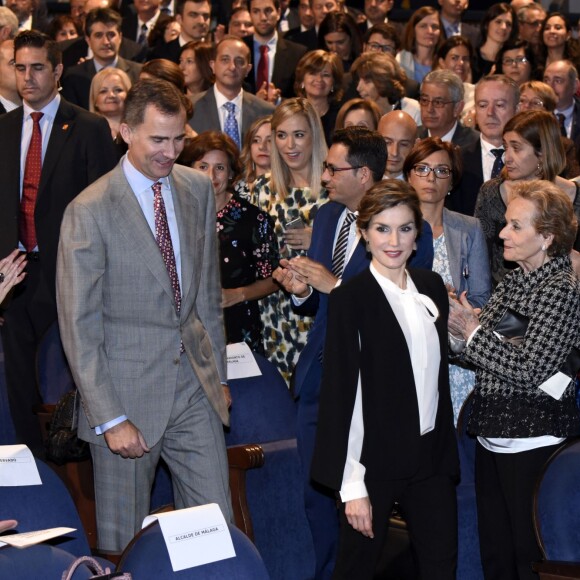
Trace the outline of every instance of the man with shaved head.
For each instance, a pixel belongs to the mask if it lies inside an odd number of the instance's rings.
[[[383,137],[386,143],[388,156],[384,176],[384,178],[390,178],[404,180],[403,171],[403,164],[409,152],[412,148],[417,138],[417,125],[411,116],[404,111],[396,110],[385,114],[380,120],[378,127],[378,131]]]

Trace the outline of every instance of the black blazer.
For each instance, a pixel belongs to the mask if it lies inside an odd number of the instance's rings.
[[[88,53],[88,45],[84,37],[80,37],[75,39],[63,41],[57,43],[62,52],[63,64],[64,69],[77,65],[82,58],[86,58]],[[148,53],[147,47],[142,46],[135,42],[127,38],[123,38],[119,50],[119,56],[127,60],[138,62],[144,62]]]
[[[123,38],[129,39],[136,42],[139,36],[138,33],[138,17],[137,13],[131,11],[130,13],[123,17],[123,23],[122,21],[121,31],[123,35]],[[158,18],[155,25],[161,25],[165,20],[169,20],[172,18],[169,15],[161,13]]]
[[[54,301],[56,260],[61,220],[65,209],[72,199],[90,184],[116,165],[118,157],[114,149],[109,126],[105,119],[90,113],[62,99],[54,121],[42,167],[41,178],[35,211],[35,220],[41,267],[47,283],[45,288]],[[0,201],[0,255],[5,256],[18,246],[18,221],[20,201],[20,148],[24,108],[20,107],[0,117],[0,160],[0,181],[3,185]]]
[[[462,148],[460,152],[462,161],[463,173],[460,183],[452,190],[451,195],[446,197],[445,204],[448,209],[470,216],[474,215],[477,196],[480,188],[484,181],[483,177],[482,156],[481,139],[476,140]]]
[[[458,122],[456,129],[451,139],[451,143],[459,147],[464,147],[479,139],[480,133],[473,129],[462,125]],[[417,138],[422,139],[428,137],[428,129],[421,125],[418,128]]]
[[[301,31],[300,27],[298,27],[288,31],[284,37],[285,39],[304,46],[306,47],[307,51],[316,50],[318,47],[318,36],[316,31],[314,27],[305,31]]]
[[[280,90],[283,98],[290,98],[295,96],[294,89],[295,71],[298,63],[306,51],[306,47],[284,39],[278,36],[272,79],[273,84]],[[257,69],[257,65],[254,61],[254,49],[253,45],[254,39],[253,34],[243,39],[249,48],[253,67],[245,82],[244,88],[253,94],[257,92],[255,77],[255,72]]]
[[[386,481],[411,477],[419,467],[421,441],[416,393],[409,351],[401,328],[381,288],[368,269],[331,292],[330,296],[317,436],[312,468],[312,478],[335,491],[340,489],[345,465],[349,432],[360,370],[362,383],[363,411],[365,430],[361,461],[366,468],[366,480]],[[435,323],[440,341],[439,399],[435,430],[430,434],[432,449],[433,472],[457,477],[458,461],[449,387],[447,356],[447,323],[449,307],[447,293],[440,277],[431,271],[411,269],[410,274],[419,292],[429,296],[439,308],[439,317]]]

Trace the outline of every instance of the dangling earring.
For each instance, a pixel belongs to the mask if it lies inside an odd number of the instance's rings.
[[[538,163],[536,173],[536,175],[540,177],[541,176],[543,175],[543,170],[540,164],[541,163]]]
[[[302,83],[301,88],[303,91],[305,87],[304,83]]]

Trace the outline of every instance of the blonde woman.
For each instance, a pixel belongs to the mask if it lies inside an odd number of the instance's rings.
[[[327,149],[319,116],[310,102],[302,97],[285,100],[277,107],[272,117],[271,174],[258,179],[251,198],[252,203],[271,215],[274,220],[281,256],[288,258],[304,253],[309,249],[313,221],[319,206],[327,201],[327,192],[321,187],[322,165],[326,157]],[[262,317],[265,329],[265,348],[268,358],[277,365],[281,373],[289,380],[301,350],[305,343],[311,320],[293,313],[289,296],[280,291],[262,299]]]
[[[113,139],[117,137],[120,123],[123,113],[125,100],[128,92],[131,87],[131,80],[125,72],[117,68],[111,67],[105,68],[98,72],[92,80],[89,97],[89,110],[104,117],[108,121],[111,131]]]

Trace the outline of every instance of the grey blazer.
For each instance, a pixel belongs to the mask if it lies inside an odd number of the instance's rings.
[[[228,411],[220,382],[226,380],[225,342],[220,301],[221,294],[215,230],[215,203],[212,185],[207,177],[191,169],[176,165],[169,175],[180,239],[182,301],[180,315],[176,313],[171,282],[153,234],[119,164],[114,169],[87,188],[67,207],[62,223],[57,266],[57,299],[62,340],[75,381],[81,393],[84,411],[79,418],[79,437],[105,447],[104,438],[95,436],[94,427],[125,414],[141,431],[150,447],[161,439],[168,423],[173,403],[180,360],[180,341],[210,403],[224,423],[228,422]]]
[[[213,86],[211,88],[197,96],[193,101],[194,109],[194,113],[192,118],[189,122],[190,126],[198,133],[212,130],[217,131],[221,131],[220,121]],[[252,124],[258,118],[272,114],[275,108],[273,105],[243,90],[242,103],[242,114],[241,141]]]
[[[471,305],[475,307],[484,307],[491,293],[491,277],[486,242],[478,219],[457,213],[443,208],[443,226],[452,280],[458,295],[467,290],[467,297]]]

